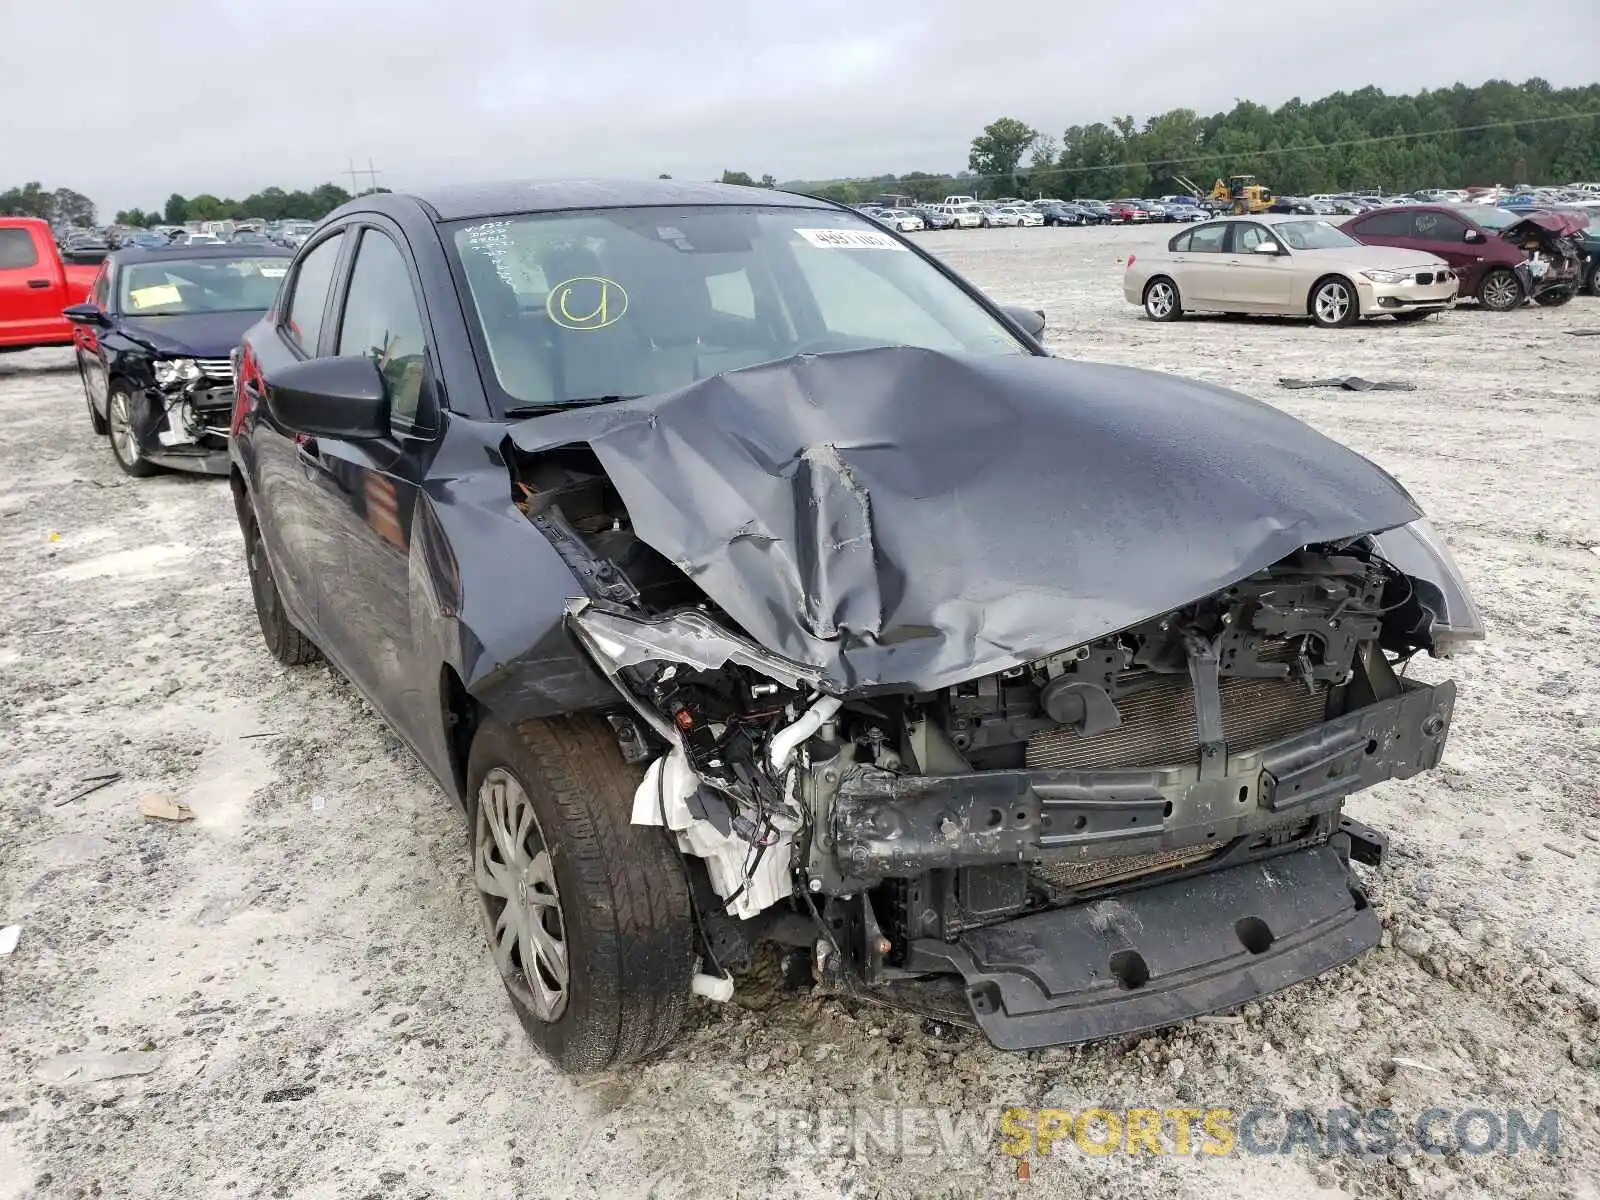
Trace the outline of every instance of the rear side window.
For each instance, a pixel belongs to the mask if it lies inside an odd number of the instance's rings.
[[[1200,226],[1173,239],[1169,249],[1175,252],[1217,253],[1222,252],[1226,223],[1217,223]]]
[[[0,269],[17,269],[31,267],[38,263],[38,255],[33,238],[27,229],[0,229]]]
[[[307,354],[316,355],[327,301],[344,234],[340,232],[320,243],[301,261],[284,319],[284,328],[292,340]]]
[[[103,310],[109,309],[110,282],[110,270],[108,265],[102,265],[91,290],[90,301]]]
[[[387,235],[375,230],[367,230],[360,241],[346,298],[338,345],[338,355],[370,357],[383,375],[390,400],[391,416],[409,425],[416,421],[426,360],[423,325],[407,264],[398,247]]]
[[[1415,229],[1415,236],[1424,240],[1439,242],[1459,242],[1464,240],[1467,226],[1453,215],[1424,211],[1414,213]]]
[[[1414,224],[1411,214],[1403,211],[1388,211],[1373,214],[1360,220],[1351,228],[1357,237],[1381,236],[1388,237],[1409,237],[1413,235]]]

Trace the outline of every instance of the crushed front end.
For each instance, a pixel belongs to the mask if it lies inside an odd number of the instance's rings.
[[[227,449],[234,397],[232,361],[226,357],[205,358],[173,357],[154,359],[149,365],[150,374],[141,421],[135,429],[145,458],[168,468],[206,474],[227,474],[228,468]]]
[[[1455,688],[1403,680],[1396,665],[1427,644],[1444,602],[1387,560],[1373,538],[1305,549],[1209,597],[1093,642],[930,693],[882,688],[831,696],[802,668],[747,641],[702,606],[642,619],[629,603],[575,601],[570,624],[632,703],[639,721],[622,739],[642,760],[657,748],[635,802],[634,822],[665,825],[707,870],[708,928],[729,967],[761,937],[809,944],[823,983],[978,1026],[1000,1047],[1074,1043],[1158,1026],[1243,1001],[1323,972],[1377,943],[1379,927],[1347,862],[1378,863],[1384,839],[1343,815],[1348,796],[1383,779],[1406,778],[1438,764],[1451,719]]]
[[[778,363],[617,406],[536,418],[515,430],[509,456],[517,505],[558,551],[585,594],[567,601],[567,627],[623,701],[608,714],[624,756],[644,768],[631,820],[670,830],[684,856],[698,915],[705,992],[717,994],[762,940],[797,948],[824,986],[977,1026],[1001,1047],[1074,1043],[1172,1023],[1312,977],[1375,944],[1379,931],[1349,861],[1378,862],[1384,839],[1344,815],[1351,793],[1436,766],[1452,719],[1454,688],[1404,679],[1405,660],[1483,633],[1451,555],[1401,486],[1375,466],[1265,405],[1162,375],[1052,360],[980,361],[892,349]]]

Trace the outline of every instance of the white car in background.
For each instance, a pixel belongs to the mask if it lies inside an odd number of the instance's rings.
[[[1021,217],[1019,211],[1012,209],[1004,209],[991,204],[979,205],[980,213],[980,226],[985,228],[994,227],[1015,227],[1021,224]]]
[[[957,204],[945,204],[936,207],[952,218],[952,228],[979,228],[983,223],[983,209],[976,201]]]
[[[1331,328],[1347,326],[1365,317],[1390,316],[1401,322],[1420,320],[1453,307],[1461,281],[1444,259],[1420,250],[1364,245],[1329,222],[1313,217],[1262,214],[1254,216],[1224,218],[1196,225],[1172,237],[1163,247],[1128,254],[1124,280],[1125,300],[1143,307],[1150,320],[1171,321],[1192,310],[1309,316],[1316,325]]]
[[[1016,224],[1021,227],[1043,226],[1045,221],[1044,214],[1028,206],[1021,205],[1003,206],[999,211],[1013,214],[1018,218]]]
[[[868,214],[878,221],[899,232],[923,231],[926,227],[921,217],[909,210],[885,208],[874,210]]]

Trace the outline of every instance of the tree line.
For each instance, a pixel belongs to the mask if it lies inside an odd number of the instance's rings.
[[[1058,137],[1011,117],[1000,117],[972,139],[966,172],[886,174],[870,178],[778,181],[773,176],[726,169],[721,182],[798,191],[855,204],[891,192],[930,202],[951,193],[1108,198],[1179,192],[1185,177],[1208,190],[1213,179],[1248,172],[1281,194],[1351,191],[1405,192],[1422,187],[1600,180],[1600,84],[1558,89],[1535,77],[1519,84],[1499,80],[1392,97],[1373,87],[1333,94],[1308,103],[1295,98],[1273,110],[1247,100],[1209,118],[1183,107],[1137,122],[1131,115],[1064,129]],[[119,211],[113,223],[136,226],[243,217],[318,220],[353,196],[332,182],[307,191],[269,187],[241,199],[172,194],[161,209]],[[37,215],[58,224],[94,225],[95,205],[68,187],[52,190],[32,182],[0,193],[0,215]]]
[[[1208,191],[1215,178],[1250,173],[1282,195],[1354,191],[1404,192],[1427,186],[1508,185],[1600,180],[1600,84],[1558,89],[1536,77],[1519,84],[1501,81],[1393,96],[1373,87],[1336,93],[1308,103],[1295,98],[1273,110],[1247,100],[1209,118],[1181,107],[1138,122],[1131,116],[1067,128],[1057,137],[1009,116],[996,119],[972,140],[965,174],[917,172],[858,179],[785,182],[781,187],[852,203],[893,192],[927,202],[951,193],[1109,198],[1182,192],[1181,175]]]
[[[271,186],[238,200],[205,193],[190,198],[173,192],[161,208],[121,210],[115,213],[111,223],[122,226],[147,227],[160,224],[181,225],[191,221],[209,221],[252,217],[271,221],[291,219],[318,220],[354,197],[351,193],[334,183],[325,183],[309,190],[289,190]],[[0,193],[0,215],[40,217],[56,225],[88,227],[96,224],[96,206],[86,197],[68,188],[49,190],[36,181]],[[374,187],[357,194],[389,190]]]

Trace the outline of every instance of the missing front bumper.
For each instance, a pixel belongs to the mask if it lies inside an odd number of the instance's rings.
[[[1439,763],[1456,697],[1453,683],[1427,685],[1406,681],[1400,695],[1374,703],[1264,746],[1182,767],[1093,770],[1024,769],[939,776],[902,775],[868,768],[849,773],[840,783],[815,849],[811,870],[832,894],[937,869],[1017,863],[1079,863],[1227,843],[1283,827],[1287,823],[1338,811],[1346,796],[1386,779],[1410,777]]]
[[[1243,1003],[1318,975],[1378,944],[1380,923],[1333,846],[1324,845],[1080,905],[1054,910],[967,932],[953,943],[924,939],[910,945],[906,967],[913,971],[958,973],[975,1023],[998,1048],[1015,1050],[1079,1043],[1142,1032]]]

